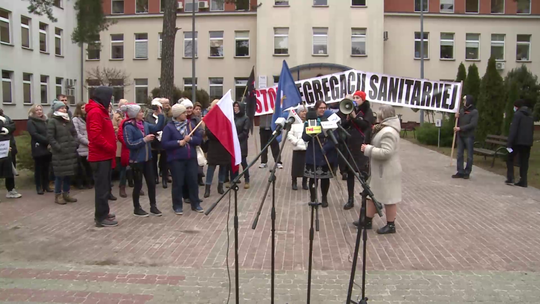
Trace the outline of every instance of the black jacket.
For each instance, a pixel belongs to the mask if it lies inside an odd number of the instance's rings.
[[[206,134],[208,138],[208,148],[207,157],[208,165],[231,165],[231,155],[220,142],[211,131],[207,127]]]
[[[507,145],[509,147],[513,147],[517,145],[529,146],[533,146],[534,120],[531,111],[528,107],[522,105],[514,115],[510,128]]]
[[[34,158],[43,156],[52,155],[48,148],[49,146],[49,142],[47,136],[47,120],[30,116],[27,122],[27,130],[31,137],[31,151],[33,159]]]
[[[459,118],[458,122],[458,126],[460,130],[458,134],[462,137],[473,137],[478,123],[478,118],[479,114],[477,109],[473,106],[472,102],[466,107],[461,109]]]
[[[349,120],[342,116],[342,126],[348,131],[351,136],[345,140],[357,165],[361,171],[367,171],[368,158],[364,156],[363,152],[361,152],[361,148],[362,144],[369,144],[371,140],[372,127],[375,122],[375,118],[371,109],[369,101],[365,101],[363,104],[354,108],[356,115],[354,119],[351,116]],[[348,161],[354,166],[348,153],[345,149],[342,153],[346,156]]]
[[[242,157],[247,157],[248,152],[248,148],[249,128],[250,127],[249,123],[249,119],[245,113],[245,104],[236,102],[234,102],[239,104],[240,110],[238,114],[235,114],[235,123],[239,141],[241,149],[241,153]]]

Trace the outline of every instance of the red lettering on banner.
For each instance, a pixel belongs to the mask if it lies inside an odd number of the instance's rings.
[[[276,94],[276,90],[273,88],[269,88],[268,91],[268,93],[270,101],[271,108],[268,110],[271,112],[273,112],[275,106]]]

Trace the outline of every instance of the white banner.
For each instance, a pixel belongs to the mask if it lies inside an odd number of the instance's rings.
[[[345,98],[347,94],[352,94],[356,91],[365,91],[366,99],[371,102],[387,104],[404,107],[455,113],[458,112],[462,88],[460,83],[401,77],[351,70],[303,80],[295,82],[302,98],[309,106],[313,106],[317,100],[322,100],[328,103],[338,102]],[[256,90],[257,103],[256,116],[273,113],[274,104],[276,97],[277,85],[269,88]]]

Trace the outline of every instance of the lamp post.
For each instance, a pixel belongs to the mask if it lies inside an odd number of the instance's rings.
[[[420,31],[421,37],[420,56],[420,78],[424,80],[424,0],[420,0]],[[420,111],[420,124],[423,125],[424,121],[424,111],[422,108]]]
[[[196,101],[196,63],[196,34],[195,25],[196,17],[195,10],[198,9],[198,0],[192,0],[192,88],[192,101],[194,105]]]

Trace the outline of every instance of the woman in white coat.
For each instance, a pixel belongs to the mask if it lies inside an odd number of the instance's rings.
[[[292,190],[298,190],[297,181],[297,177],[302,177],[302,188],[305,190],[309,190],[307,183],[308,179],[304,175],[304,167],[305,163],[306,149],[307,145],[302,138],[302,135],[304,131],[304,124],[306,117],[307,109],[301,104],[296,111],[302,122],[296,121],[292,126],[287,136],[287,140],[293,145],[293,151],[291,172],[292,180]]]
[[[384,105],[379,109],[378,118],[379,124],[375,125],[373,129],[371,144],[367,145],[362,145],[361,150],[370,160],[371,175],[369,181],[369,185],[377,200],[384,205],[386,215],[387,225],[377,230],[377,233],[381,234],[396,233],[395,220],[397,212],[397,205],[402,199],[401,174],[402,170],[399,153],[400,129],[401,131],[399,118],[395,114],[394,108],[389,105]],[[372,225],[372,220],[376,212],[375,207],[372,201],[368,200],[367,204],[366,225],[365,229],[370,229]]]

